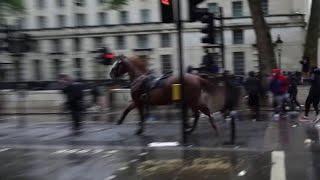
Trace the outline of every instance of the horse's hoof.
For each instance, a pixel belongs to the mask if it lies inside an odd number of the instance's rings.
[[[185,131],[185,133],[189,135],[190,134],[195,130],[192,128],[187,128]]]
[[[134,133],[137,135],[141,135],[143,132],[143,130],[141,129],[138,130]]]
[[[122,121],[117,121],[116,125],[121,125],[122,123]]]

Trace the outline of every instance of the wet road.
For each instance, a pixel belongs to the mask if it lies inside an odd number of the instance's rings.
[[[60,117],[30,116],[24,127],[17,126],[18,119],[14,119],[1,121],[0,128],[0,179],[53,179],[64,180],[75,179],[79,180],[130,179],[181,179],[185,180],[192,179],[247,180],[320,180],[320,153],[319,136],[317,136],[317,130],[305,122],[298,122],[296,116],[291,116],[285,121],[270,121],[267,115],[264,122],[254,122],[246,120],[238,122],[237,141],[236,146],[224,145],[229,136],[228,125],[223,122],[218,122],[222,131],[219,137],[215,135],[206,120],[202,119],[200,124],[196,131],[189,139],[189,146],[159,147],[150,147],[150,143],[159,142],[180,142],[180,125],[179,121],[168,122],[164,120],[148,122],[143,136],[137,136],[133,135],[136,128],[135,122],[129,121],[121,126],[115,126],[112,122],[92,121],[85,123],[83,134],[79,136],[70,136],[69,124]],[[53,120],[48,123],[44,118]]]

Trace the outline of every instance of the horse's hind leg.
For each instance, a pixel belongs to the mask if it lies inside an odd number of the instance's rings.
[[[123,122],[125,118],[131,110],[132,110],[136,107],[134,102],[131,102],[126,108],[122,114],[120,119],[117,121],[117,125],[121,125]]]
[[[139,128],[136,132],[135,134],[137,135],[141,135],[143,133],[144,129],[144,119],[145,121],[144,116],[144,107],[142,106],[138,106],[139,113],[140,117]]]
[[[219,134],[217,126],[214,122],[213,119],[213,117],[211,116],[209,108],[205,105],[203,104],[202,103],[199,107],[199,110],[203,113],[209,117],[209,122],[214,130],[215,130],[217,134]]]
[[[186,132],[190,134],[196,129],[200,115],[200,113],[197,109],[193,109],[194,116],[193,114],[194,118],[194,121],[192,127],[187,129]]]

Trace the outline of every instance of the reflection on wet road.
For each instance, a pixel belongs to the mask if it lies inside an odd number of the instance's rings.
[[[105,179],[126,179],[130,180],[141,179],[159,180],[168,179],[181,179],[185,180],[202,179],[217,179],[221,180],[238,179],[252,179],[269,180],[272,166],[271,157],[272,152],[231,152],[200,150],[188,150],[176,149],[168,150],[164,149],[158,150],[154,149],[126,150],[96,149],[62,149],[58,150],[48,149],[35,150],[35,149],[7,149],[0,153],[0,157],[2,165],[0,169],[1,179],[53,179],[57,180],[78,179],[98,180]]]

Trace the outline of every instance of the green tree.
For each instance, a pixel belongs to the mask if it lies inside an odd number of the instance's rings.
[[[258,52],[259,72],[260,70],[261,79],[260,83],[264,90],[268,89],[267,88],[268,86],[268,82],[267,75],[272,72],[271,71],[272,69],[276,67],[276,60],[274,51],[273,46],[272,39],[269,27],[264,17],[264,15],[261,4],[261,0],[248,0],[250,10],[254,29],[256,37],[256,44]],[[265,105],[268,103],[266,98],[263,98],[262,101]],[[264,91],[261,93],[266,94],[266,91]]]
[[[310,62],[312,66],[317,66],[317,60],[318,46],[318,42],[320,26],[320,13],[319,15],[320,7],[320,1],[318,0],[313,0],[312,3],[311,8],[311,12],[309,20],[308,26],[305,43],[304,52],[304,56],[310,58]]]
[[[22,13],[24,10],[24,5],[22,0],[0,0],[0,23],[5,24],[6,16],[11,15],[17,13]]]
[[[270,31],[270,29],[264,17],[264,13],[263,13],[260,0],[248,0],[249,6],[251,13],[253,23],[254,31],[255,29],[257,47],[259,60],[259,69],[262,74],[266,74],[270,73],[272,69],[276,67],[276,60],[271,36]]]

